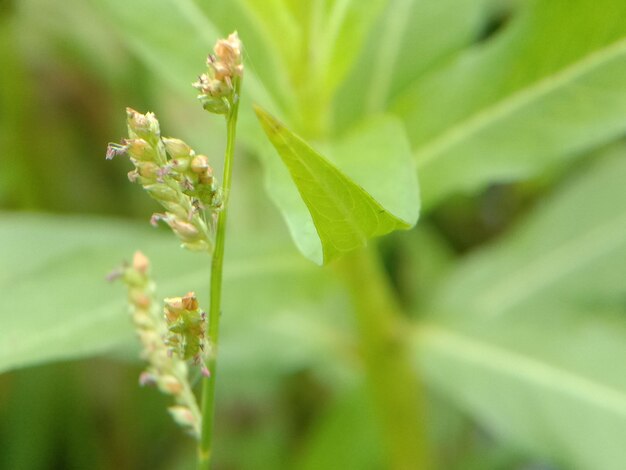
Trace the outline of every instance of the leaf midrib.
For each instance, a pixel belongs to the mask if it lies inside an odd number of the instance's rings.
[[[389,92],[391,87],[393,75],[390,71],[395,70],[397,64],[397,60],[402,51],[400,45],[409,23],[410,13],[413,6],[414,0],[408,0],[392,8],[383,28],[383,33],[380,40],[377,44],[376,59],[372,62],[378,65],[373,69],[367,95],[367,109],[370,114],[381,110],[389,98]]]
[[[305,168],[308,173],[320,187],[329,199],[334,202],[336,206],[340,211],[344,218],[350,225],[356,233],[361,234],[362,242],[366,242],[367,236],[361,228],[349,209],[345,205],[340,198],[336,198],[328,187],[326,183],[318,178],[304,159],[298,156],[299,154],[295,149],[278,130],[275,134],[290,151],[292,158],[300,162]],[[318,153],[303,142],[300,143],[308,149],[308,150],[316,155],[323,164],[327,165],[330,170],[339,173],[339,170],[335,169],[322,155]],[[354,188],[348,188],[353,199],[352,193],[355,187],[362,192],[365,198],[372,198],[367,193],[350,178],[346,174],[340,173]],[[308,209],[312,212],[318,212],[314,205]],[[385,208],[379,206],[383,211],[393,217]],[[314,222],[316,230],[320,230]],[[323,240],[324,244],[328,240]],[[336,247],[337,251],[342,251]],[[299,185],[297,190],[300,192]],[[377,224],[381,223],[378,219]]]
[[[582,57],[582,59],[562,69],[558,72],[533,82],[530,86],[521,89],[471,115],[449,128],[441,134],[417,149],[415,156],[419,170],[454,146],[468,139],[495,122],[512,114],[518,110],[538,99],[581,77],[622,54],[626,54],[626,39],[621,39]]]
[[[417,344],[426,349],[431,348],[462,363],[472,364],[518,381],[555,392],[614,414],[626,417],[626,393],[608,385],[594,381],[588,377],[547,362],[474,338],[432,323],[424,323],[417,328],[415,338]]]
[[[624,235],[626,231],[626,212],[621,212],[614,218],[583,233],[546,253],[541,253],[539,258],[532,259],[529,263],[505,276],[495,283],[489,285],[489,289],[477,297],[473,304],[478,312],[486,316],[494,316],[504,313],[533,294],[566,275],[579,269],[593,260],[614,250],[626,242]]]

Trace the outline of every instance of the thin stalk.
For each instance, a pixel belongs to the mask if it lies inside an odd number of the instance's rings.
[[[202,401],[202,429],[198,452],[198,470],[208,470],[210,466],[213,437],[213,431],[215,407],[215,392],[221,309],[223,263],[228,204],[232,177],[232,169],[240,94],[241,79],[237,77],[234,81],[234,91],[231,109],[227,116],[227,142],[225,154],[223,180],[223,207],[218,215],[215,244],[211,267],[209,323],[208,328],[208,338],[210,346],[210,352],[207,365],[210,375],[203,379]]]
[[[406,332],[411,331],[405,324],[394,294],[384,273],[374,248],[370,248],[353,252],[340,259],[336,264],[348,288],[354,306],[359,333],[360,349],[364,362],[368,384],[377,411],[385,446],[393,470],[426,470],[431,468],[428,450],[423,386],[414,368],[407,342]]]

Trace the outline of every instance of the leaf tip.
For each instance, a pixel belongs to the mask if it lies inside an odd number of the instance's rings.
[[[253,104],[253,108],[259,120],[267,133],[278,133],[284,126],[274,117],[257,104]]]

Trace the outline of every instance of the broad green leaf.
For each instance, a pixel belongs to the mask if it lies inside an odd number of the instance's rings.
[[[393,98],[421,76],[424,72],[438,63],[449,60],[462,48],[475,41],[492,13],[494,0],[442,0],[434,2],[427,0],[395,0],[390,6],[387,28],[380,39],[381,46],[387,45],[390,50],[397,49],[396,58],[393,64],[394,71],[389,76],[389,98]],[[388,43],[384,35],[393,36],[398,30],[402,33]],[[382,46],[378,52],[378,57],[382,60],[386,51]],[[372,84],[372,90],[377,88]]]
[[[621,135],[626,128],[626,22],[626,3],[621,0],[557,0],[548,2],[535,0],[520,3],[511,23],[492,39],[471,49],[462,57],[419,81],[411,91],[398,99],[397,108],[405,118],[415,151],[425,202],[430,207],[452,192],[477,190],[492,182],[525,178],[569,156],[576,155]]]
[[[204,306],[208,297],[209,258],[181,250],[170,235],[116,220],[4,213],[0,218],[0,319],[0,371],[57,360],[93,355],[136,342],[126,312],[124,287],[120,284],[108,284],[103,277],[125,259],[129,259],[135,249],[140,248],[152,259],[159,297],[165,297],[195,290]],[[341,336],[336,299],[323,310],[335,312],[331,329],[315,307],[333,297],[332,283],[288,248],[288,240],[283,236],[271,235],[271,241],[256,233],[255,238],[244,240],[235,236],[229,239],[224,277],[222,366],[229,371],[263,366],[266,374],[301,366],[302,361],[319,361]],[[293,312],[298,312],[298,323],[290,320]]]
[[[55,0],[25,0],[20,3],[16,17],[19,23],[22,53],[36,60],[38,55],[53,56],[55,62],[61,61],[80,69],[98,83],[106,83],[113,86],[118,85],[124,78],[127,64],[123,55],[119,53],[119,44],[111,40],[110,25],[101,19],[90,1],[70,0],[61,4]]]
[[[365,2],[357,0],[336,0],[329,3],[323,19],[309,45],[317,62],[313,67],[313,77],[318,77],[322,81],[324,90],[332,93],[350,70],[363,47],[367,35],[379,14],[389,0],[372,0]],[[319,55],[314,52],[319,48]]]
[[[304,47],[306,31],[301,28],[298,19],[292,13],[286,4],[285,0],[239,0],[235,3],[242,5],[248,21],[252,22],[266,40],[266,44],[271,50],[274,56],[280,58],[281,65],[287,68],[290,73],[294,74],[293,67],[300,64],[300,55]],[[307,2],[302,2],[305,6]]]
[[[110,19],[113,31],[119,32],[134,53],[163,79],[177,90],[189,91],[191,82],[204,70],[204,61],[207,55],[211,51],[216,40],[221,36],[219,32],[192,0],[141,0],[130,2],[119,0],[91,0],[99,7],[104,17]],[[193,97],[193,89],[188,94]]]
[[[623,321],[624,313],[588,311],[583,315],[564,314],[558,308],[529,312],[528,316],[511,321],[495,320],[445,324],[440,323],[424,324],[418,329],[415,339],[424,373],[429,383],[471,414],[498,439],[515,448],[552,461],[566,468],[618,470],[622,468],[626,453],[623,444],[626,434],[626,386],[620,366],[626,358],[626,326]]]
[[[471,413],[497,436],[519,448],[548,458],[566,468],[588,468],[621,469],[626,458],[626,379],[621,368],[626,358],[626,322],[624,274],[626,263],[626,199],[623,192],[626,175],[625,149],[620,146],[570,184],[528,220],[526,224],[496,245],[476,254],[461,265],[440,291],[430,307],[436,314],[419,328],[416,338],[426,375],[433,384]]]
[[[287,220],[296,243],[305,256],[320,264],[331,260],[346,252],[366,245],[368,239],[411,226],[417,221],[419,206],[416,181],[410,175],[411,169],[407,146],[399,123],[388,118],[381,118],[368,123],[344,140],[329,148],[329,154],[333,156],[332,162],[311,148],[307,143],[262,109],[255,109],[265,132],[281,158],[288,172],[283,169],[273,173],[269,188]],[[266,166],[275,167],[276,163],[266,158]]]
[[[346,129],[365,113],[380,112],[387,109],[390,100],[430,68],[446,59],[475,39],[482,24],[485,20],[486,0],[441,0],[437,1],[411,0],[390,0],[378,17],[360,51],[357,62],[337,93],[334,102],[334,129]]]
[[[612,301],[617,304],[626,290],[621,274],[626,263],[626,198],[624,182],[626,178],[626,150],[621,145],[610,150],[596,166],[571,182],[551,201],[530,217],[508,238],[471,258],[457,268],[438,297],[436,309],[470,312],[487,317],[521,314],[548,300],[558,299],[582,307],[610,307],[596,302]]]

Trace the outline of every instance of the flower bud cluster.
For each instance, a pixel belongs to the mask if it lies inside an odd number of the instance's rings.
[[[214,48],[214,54],[210,54],[207,59],[208,72],[201,75],[193,85],[201,93],[197,96],[206,111],[218,114],[226,114],[230,111],[232,100],[239,98],[234,95],[234,82],[243,76],[243,65],[241,55],[241,44],[237,32],[233,32],[225,39],[218,40]]]
[[[171,348],[166,344],[167,326],[154,299],[155,286],[149,275],[149,260],[140,252],[136,252],[130,265],[123,266],[115,277],[121,277],[127,286],[130,311],[136,331],[142,345],[141,357],[148,362],[148,368],[140,375],[140,384],[157,386],[163,393],[170,395],[175,399],[176,404],[168,409],[170,413],[178,424],[182,426],[195,436],[199,438],[201,427],[201,414],[194,395],[189,384],[187,363],[184,358],[176,354],[172,354]]]
[[[203,155],[198,155],[182,140],[170,138],[161,138],[159,122],[153,113],[142,114],[128,107],[127,118],[129,137],[120,144],[110,144],[107,151],[107,160],[119,155],[128,155],[135,168],[128,175],[130,181],[140,183],[151,197],[164,206],[165,212],[154,214],[151,221],[154,225],[160,220],[166,223],[180,239],[184,247],[194,251],[212,251],[214,227],[217,213],[222,207],[221,190],[218,185],[207,157]],[[205,217],[205,209],[209,214]]]
[[[201,310],[194,292],[189,292],[184,297],[164,298],[164,313],[168,331],[165,341],[171,352],[186,360],[193,359],[194,363],[202,365],[203,374],[207,375],[208,371],[204,365],[204,357],[206,350],[206,332],[207,318],[206,313]]]

